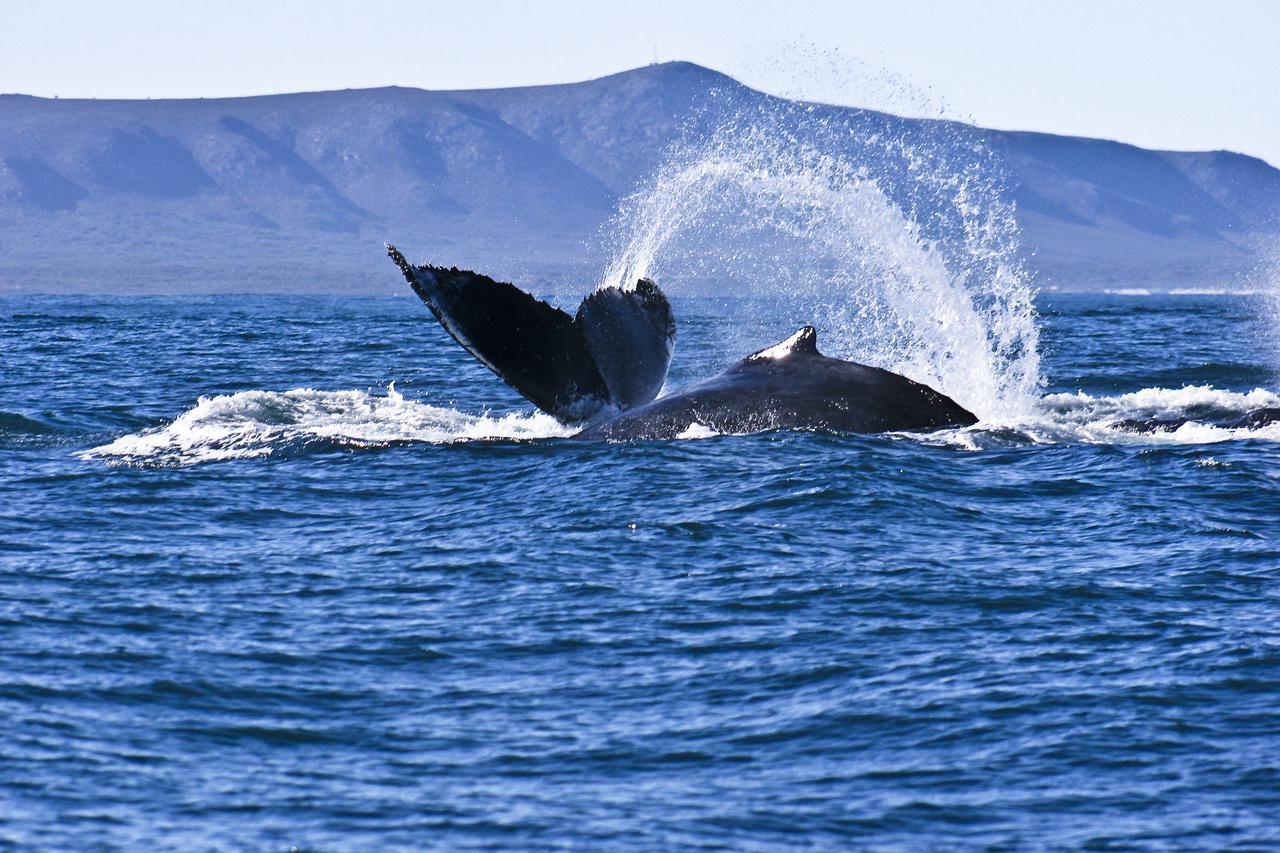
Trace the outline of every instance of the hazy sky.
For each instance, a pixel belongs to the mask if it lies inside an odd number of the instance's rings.
[[[914,2],[910,0],[750,2],[609,2],[477,0],[444,3],[401,0],[275,2],[264,0],[75,2],[71,0],[0,0],[0,91],[67,97],[215,96],[400,84],[428,88],[488,87],[585,79],[651,62],[656,47],[660,60],[686,59],[730,73],[759,88],[849,103],[926,113],[943,101],[952,115],[990,126],[1103,136],[1155,147],[1186,149],[1229,148],[1280,161],[1280,1],[1129,2]]]

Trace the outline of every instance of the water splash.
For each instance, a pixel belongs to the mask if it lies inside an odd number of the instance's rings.
[[[731,66],[730,73],[743,83],[788,100],[878,110],[896,115],[923,118],[948,118],[974,124],[974,118],[958,110],[944,91],[932,83],[923,84],[879,61],[874,62],[836,46],[818,44],[808,40],[799,40],[784,44],[773,42],[758,44]]]
[[[622,206],[614,225],[617,247],[600,286],[631,286],[639,277],[654,277],[673,287],[703,279],[754,297],[787,302],[819,327],[828,353],[877,365],[936,387],[987,420],[1016,417],[1032,409],[1039,386],[1038,337],[1030,278],[1018,257],[1017,232],[1012,206],[1002,200],[999,171],[977,128],[946,122],[913,124],[885,115],[760,97],[747,105],[735,100],[711,125],[675,146],[653,179]]]
[[[1255,276],[1257,285],[1256,293],[1260,298],[1260,305],[1265,338],[1271,353],[1271,365],[1276,378],[1276,382],[1280,384],[1280,241],[1259,251],[1259,267]]]

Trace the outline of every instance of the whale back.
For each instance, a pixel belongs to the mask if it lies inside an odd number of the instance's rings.
[[[674,439],[697,425],[717,432],[737,434],[779,429],[855,432],[916,431],[974,424],[977,418],[948,397],[927,386],[881,368],[831,358],[819,353],[815,328],[807,325],[784,341],[750,355],[719,374],[688,389],[631,410],[577,433],[578,438],[607,440]]]

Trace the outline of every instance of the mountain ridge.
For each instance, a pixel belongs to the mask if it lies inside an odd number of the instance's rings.
[[[179,292],[234,290],[394,292],[397,284],[380,268],[381,243],[388,239],[449,264],[469,265],[543,289],[585,289],[605,262],[600,228],[709,103],[772,99],[712,69],[681,61],[634,69],[586,81],[495,89],[429,90],[398,86],[236,97],[139,100],[41,98],[15,94],[0,96],[0,290]],[[1008,174],[1030,264],[1043,286],[1077,288],[1120,286],[1172,287],[1244,282],[1260,262],[1255,244],[1279,240],[1280,172],[1259,158],[1227,151],[1159,151],[1112,140],[960,126],[984,139]],[[815,105],[865,127],[923,128],[939,119],[913,119],[861,108]]]

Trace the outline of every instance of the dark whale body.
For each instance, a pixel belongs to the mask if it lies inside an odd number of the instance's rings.
[[[670,304],[655,283],[642,278],[633,290],[601,289],[585,298],[574,317],[511,285],[471,271],[410,264],[394,246],[387,245],[388,252],[414,290],[458,343],[536,406],[565,422],[579,421],[606,405],[622,410],[651,401],[661,389],[674,350],[675,326]]]
[[[934,389],[886,370],[831,358],[818,353],[814,327],[805,327],[784,342],[754,354],[720,374],[683,392],[654,401],[665,380],[674,348],[675,327],[670,305],[655,283],[642,278],[633,290],[599,289],[585,299],[574,317],[510,285],[464,269],[412,265],[390,244],[387,252],[444,328],[469,352],[542,410],[565,422],[583,421],[609,407],[621,413],[578,432],[575,438],[610,441],[676,438],[697,425],[727,434],[784,429],[860,432],[917,431],[976,423],[974,415]]]
[[[1124,419],[1112,424],[1115,428],[1123,431],[1147,435],[1173,432],[1188,423],[1197,422],[1225,429],[1258,429],[1276,423],[1280,423],[1280,408],[1269,407],[1250,411],[1242,415],[1217,418],[1186,417],[1172,418]]]
[[[720,374],[689,389],[633,409],[577,433],[577,438],[615,441],[676,438],[697,425],[721,433],[747,433],[771,430],[816,430],[867,433],[894,431],[919,431],[977,423],[975,416],[946,396],[929,387],[886,370],[823,356],[817,349],[815,328],[807,326],[785,341],[742,360]]]

